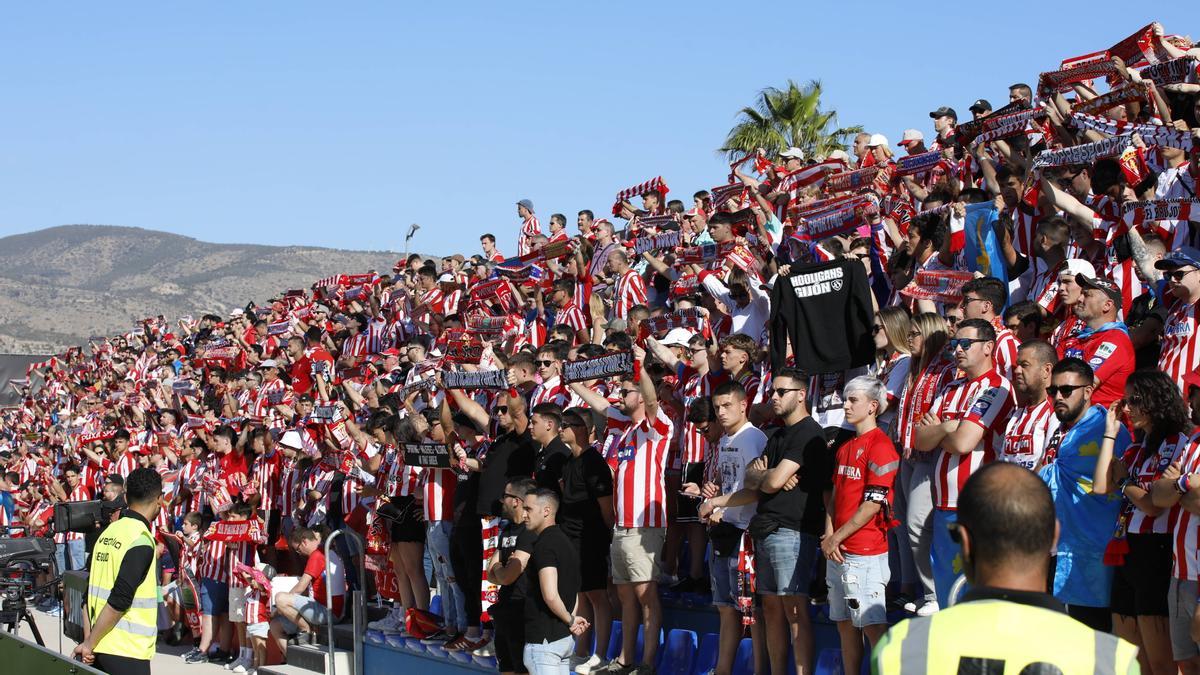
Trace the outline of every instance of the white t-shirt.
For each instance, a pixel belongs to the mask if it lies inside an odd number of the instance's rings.
[[[747,421],[734,434],[721,436],[718,446],[718,473],[722,495],[732,494],[744,487],[746,466],[763,454],[767,440],[766,434]],[[722,515],[722,521],[745,530],[756,511],[757,503],[752,503],[747,505],[727,508]]]

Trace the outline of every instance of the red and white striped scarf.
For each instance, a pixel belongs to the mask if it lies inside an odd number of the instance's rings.
[[[1090,165],[1098,160],[1120,155],[1131,145],[1130,137],[1116,136],[1101,141],[1069,147],[1058,150],[1044,150],[1034,158],[1033,168],[1068,166],[1073,165]]]
[[[627,201],[651,191],[657,191],[663,199],[670,190],[661,176],[654,178],[624,189],[619,191],[616,196],[613,208],[613,216],[620,216],[622,204]]]
[[[1076,112],[1071,115],[1071,123],[1079,129],[1088,129],[1113,136],[1123,136],[1136,133],[1149,145],[1165,146],[1185,150],[1192,150],[1194,140],[1190,131],[1181,131],[1170,127],[1116,120],[1100,116]]]
[[[1073,112],[1080,112],[1094,114],[1134,101],[1143,101],[1147,99],[1146,85],[1142,83],[1127,83],[1104,94],[1088,100],[1076,102],[1073,107]]]

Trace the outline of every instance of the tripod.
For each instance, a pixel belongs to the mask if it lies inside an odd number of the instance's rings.
[[[28,625],[35,640],[39,646],[46,647],[34,618],[27,606],[26,595],[56,586],[61,580],[61,576],[57,576],[49,582],[41,586],[35,587],[31,581],[20,579],[13,581],[6,581],[3,585],[3,596],[0,600],[0,623],[6,632],[16,635],[22,621]]]

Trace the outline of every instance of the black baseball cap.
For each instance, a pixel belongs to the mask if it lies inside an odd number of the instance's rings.
[[[993,111],[993,106],[986,99],[978,99],[968,109],[973,112]]]
[[[1114,303],[1119,310],[1122,306],[1122,295],[1121,291],[1115,282],[1103,277],[1091,277],[1084,275],[1076,275],[1075,280],[1078,285],[1086,289],[1088,288],[1100,290],[1106,294]]]
[[[944,116],[948,116],[957,120],[957,114],[954,109],[946,106],[943,106],[929,113],[929,116],[934,119]]]

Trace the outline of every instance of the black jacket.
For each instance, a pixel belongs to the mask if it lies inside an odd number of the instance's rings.
[[[856,261],[839,260],[832,262],[793,266],[791,276],[777,278],[771,293],[772,312],[770,323],[771,361],[773,372],[786,365],[787,341],[791,341],[796,366],[812,374],[840,371],[867,365],[873,360],[875,351],[871,329],[873,325],[873,308],[867,276],[863,266]]]

